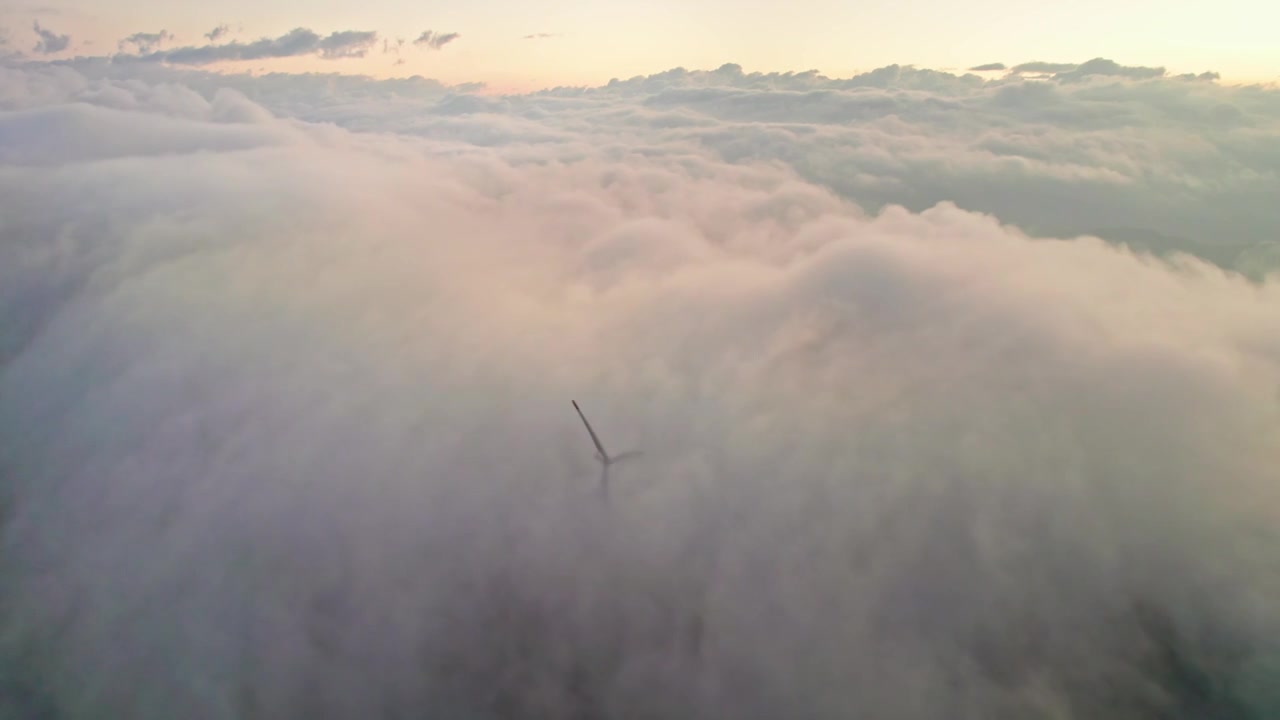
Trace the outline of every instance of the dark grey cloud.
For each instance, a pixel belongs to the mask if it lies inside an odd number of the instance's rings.
[[[203,36],[211,42],[216,42],[231,32],[230,26],[226,24],[221,24],[211,30]]]
[[[1033,61],[1016,65],[1009,71],[1016,74],[1020,73],[1037,74],[1051,74],[1068,72],[1078,67],[1076,63],[1058,63],[1038,61]]]
[[[422,32],[418,38],[413,41],[415,45],[437,50],[441,49],[447,44],[459,38],[460,34],[456,32],[446,33],[441,33],[428,30]]]
[[[41,26],[37,20],[33,25],[33,29],[39,38],[38,43],[33,47],[34,52],[41,54],[55,54],[64,51],[69,47],[71,39],[69,35],[57,33]]]
[[[179,65],[204,65],[221,62],[318,55],[325,59],[338,59],[365,56],[377,41],[377,33],[372,31],[341,31],[322,36],[306,28],[298,28],[278,38],[265,38],[249,43],[233,42],[217,45],[193,46],[177,48],[141,55],[137,59],[141,61],[165,63]]]
[[[139,32],[122,39],[118,44],[119,50],[123,52],[132,46],[136,52],[144,54],[151,53],[165,43],[173,40],[175,36],[163,29],[156,33]]]
[[[87,59],[6,68],[0,84],[0,523],[0,717],[169,719],[177,706],[193,717],[469,717],[996,718],[1273,718],[1280,667],[1280,500],[1274,486],[1280,428],[1280,278],[1257,283],[1166,249],[1173,243],[1275,235],[1280,91],[1169,78],[1095,77],[1086,82],[979,80],[896,65],[854,77],[677,69],[610,85],[494,98],[421,78],[383,81],[337,75],[220,75],[158,64]],[[580,402],[608,446],[646,451],[612,475],[608,505],[570,399]],[[1019,226],[1040,216],[1113,235],[1129,248],[1067,233],[1030,238]],[[1278,249],[1257,242],[1248,261],[1266,264]]]
[[[975,72],[1002,71],[1007,69],[1005,64],[996,62],[998,63],[989,63],[972,67],[968,70]]]

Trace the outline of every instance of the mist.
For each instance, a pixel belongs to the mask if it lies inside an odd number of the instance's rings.
[[[1280,285],[1183,252],[1147,254],[1092,236],[1053,237],[944,199],[920,209],[857,193],[773,158],[735,158],[687,139],[664,144],[579,121],[533,125],[491,114],[406,130],[399,116],[362,128],[281,111],[240,91],[151,78],[93,79],[69,67],[7,67],[0,83],[0,569],[0,718],[1266,718],[1280,712],[1280,433]],[[579,402],[609,449],[645,452],[612,470],[608,502],[572,399]],[[1243,132],[1261,147],[1277,148],[1273,126],[1260,121]],[[1257,203],[1247,233],[1266,233],[1274,209]],[[472,114],[489,99],[457,93],[443,100]],[[526,140],[489,144],[496,127]],[[1151,87],[1123,78],[1114,92]]]

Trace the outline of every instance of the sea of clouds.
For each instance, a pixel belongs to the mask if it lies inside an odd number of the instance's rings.
[[[86,59],[0,65],[0,718],[1073,718],[1274,718],[1280,711],[1280,284],[1280,111],[1280,90],[1164,75],[1095,60],[1051,76],[995,79],[890,66],[857,77],[678,70],[599,86],[500,97],[419,78],[383,81],[330,75],[216,75],[145,63]],[[613,470],[608,503],[572,398],[580,402],[610,449],[645,452]]]

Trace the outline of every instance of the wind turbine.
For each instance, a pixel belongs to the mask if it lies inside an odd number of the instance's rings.
[[[602,467],[601,476],[601,489],[607,499],[608,496],[608,475],[610,466],[628,459],[641,455],[641,451],[628,451],[612,456],[608,454],[600,440],[575,400],[572,403],[585,426],[597,451],[595,458],[600,462]]]

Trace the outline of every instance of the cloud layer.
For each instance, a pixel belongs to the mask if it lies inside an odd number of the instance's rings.
[[[1210,74],[1170,77],[1157,69],[1125,67],[1104,59],[1074,65],[1048,80],[1025,80],[1020,72],[997,80],[892,65],[850,78],[827,78],[815,72],[761,74],[729,64],[710,72],[679,70],[615,81],[598,88],[562,88],[524,96],[486,97],[418,78],[380,83],[349,78],[276,77],[266,80],[181,75],[182,80],[210,95],[220,84],[232,85],[274,112],[309,121],[334,123],[352,130],[389,131],[480,146],[571,157],[592,146],[667,155],[711,153],[727,163],[778,163],[872,212],[894,203],[918,212],[944,201],[996,216],[1036,236],[1070,237],[1092,235],[1160,256],[1186,252],[1257,279],[1280,266],[1280,207],[1269,200],[1280,195],[1280,95],[1273,88],[1223,86]],[[93,82],[114,82],[139,70],[88,61],[75,67]]]
[[[0,68],[0,589],[0,716],[171,718],[174,706],[192,717],[507,717],[1263,718],[1273,716],[1280,649],[1276,468],[1280,462],[1280,284],[1252,282],[1186,255],[1166,262],[1092,238],[1035,239],[995,215],[930,198],[1016,209],[1054,188],[1062,222],[1126,226],[1164,186],[1180,188],[1169,208],[1187,228],[1224,226],[1208,200],[1233,207],[1240,233],[1269,228],[1276,103],[1271,91],[1127,77],[996,83],[894,67],[839,81],[812,74],[673,73],[522,97],[485,97],[421,80],[390,83],[320,77],[220,77],[150,65],[89,63]],[[645,456],[615,471],[608,505],[570,399],[578,399],[611,449],[643,448]]]

